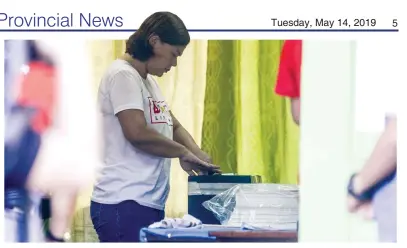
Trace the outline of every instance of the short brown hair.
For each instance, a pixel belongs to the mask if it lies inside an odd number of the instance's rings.
[[[184,23],[178,16],[170,12],[156,12],[147,18],[136,32],[130,36],[126,43],[126,53],[130,54],[132,57],[141,61],[145,61],[154,55],[153,50],[149,43],[149,39],[152,34],[159,36],[162,42],[172,45],[179,46],[185,46],[189,44],[190,38],[188,31]]]

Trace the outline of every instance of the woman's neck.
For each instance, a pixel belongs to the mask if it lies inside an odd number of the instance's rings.
[[[128,54],[124,54],[121,58],[122,59],[129,63],[140,75],[142,78],[146,79],[147,77],[147,70],[146,65],[145,63],[133,58],[132,57],[132,56]]]

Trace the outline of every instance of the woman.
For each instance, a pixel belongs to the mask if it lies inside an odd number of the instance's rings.
[[[126,53],[120,58],[112,63],[102,78],[98,93],[100,108],[103,116],[104,134],[104,164],[100,175],[94,187],[91,205],[91,216],[94,227],[101,242],[138,242],[140,229],[164,218],[164,209],[169,191],[169,183],[171,158],[179,158],[182,167],[189,175],[201,174],[219,171],[219,167],[211,165],[209,156],[200,150],[192,138],[172,114],[157,84],[152,75],[159,77],[177,65],[177,58],[181,56],[190,39],[187,29],[179,17],[169,12],[158,12],[145,19],[138,31],[133,34],[126,43]]]

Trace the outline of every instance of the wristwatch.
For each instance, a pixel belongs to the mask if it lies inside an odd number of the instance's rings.
[[[355,198],[356,199],[362,202],[370,201],[373,197],[372,191],[371,190],[367,190],[358,194],[356,192],[355,194],[354,185],[354,179],[357,175],[356,173],[352,175],[349,180],[347,190],[348,194]]]
[[[395,179],[397,172],[397,170],[394,170],[394,171],[382,179],[377,183],[364,191],[364,192],[357,194],[355,193],[354,188],[354,182],[353,184],[354,179],[357,174],[353,174],[350,179],[348,184],[348,188],[347,190],[349,195],[350,195],[356,199],[363,202],[372,200],[372,199],[376,193],[389,183]]]

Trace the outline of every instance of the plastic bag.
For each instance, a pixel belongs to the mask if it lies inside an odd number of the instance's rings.
[[[222,225],[228,225],[239,226],[246,224],[266,227],[275,227],[281,229],[286,229],[288,225],[296,229],[296,224],[298,220],[298,209],[299,191],[298,186],[294,185],[268,184],[239,184],[217,195],[211,199],[203,203],[204,207],[213,213]]]

